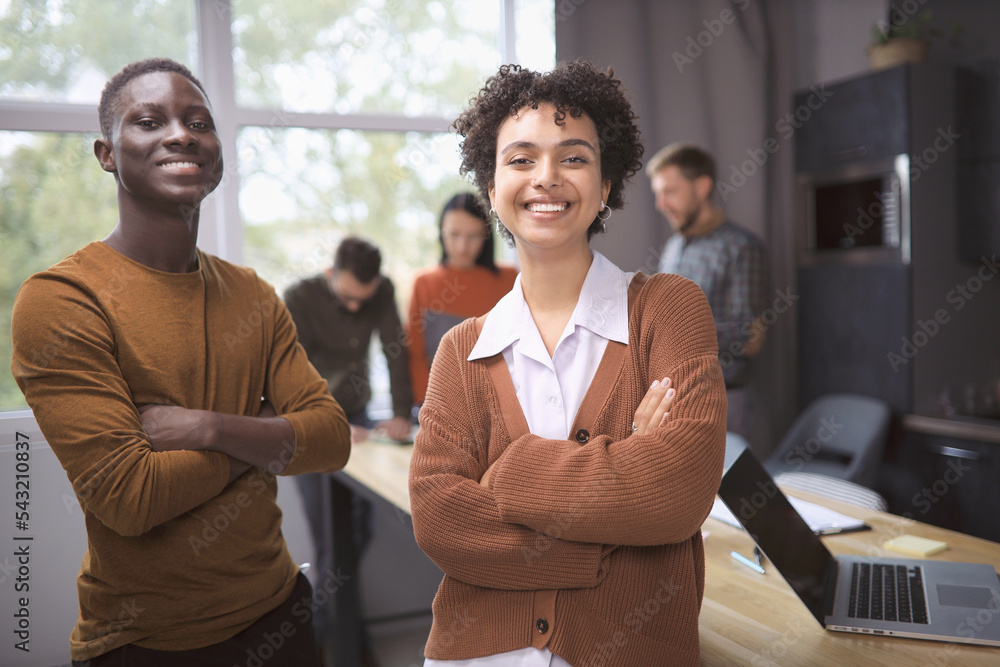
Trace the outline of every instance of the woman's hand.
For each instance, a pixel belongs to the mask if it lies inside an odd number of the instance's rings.
[[[633,433],[640,435],[646,435],[654,428],[665,423],[669,414],[668,411],[676,394],[669,378],[654,381],[646,393],[635,413],[633,424]]]

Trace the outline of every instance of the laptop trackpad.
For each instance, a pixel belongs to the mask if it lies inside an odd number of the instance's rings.
[[[985,609],[989,607],[993,594],[991,589],[984,587],[978,587],[957,585],[937,584],[937,591],[940,605],[948,606]]]

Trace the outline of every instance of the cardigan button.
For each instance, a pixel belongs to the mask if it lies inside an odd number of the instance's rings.
[[[588,431],[584,429],[579,429],[575,434],[575,438],[577,442],[582,444],[588,442],[590,436]]]
[[[536,628],[540,634],[545,634],[548,630],[549,626],[547,620],[543,618],[539,618],[536,622]]]

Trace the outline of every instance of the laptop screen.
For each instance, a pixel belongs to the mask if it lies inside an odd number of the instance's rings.
[[[825,625],[824,588],[828,567],[836,567],[833,556],[796,511],[769,474],[750,450],[746,448],[724,474],[718,495],[760,548],[821,624]]]

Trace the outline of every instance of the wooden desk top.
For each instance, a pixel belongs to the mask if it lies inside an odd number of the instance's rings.
[[[764,576],[736,562],[728,553],[732,550],[751,556],[753,541],[744,531],[710,517],[702,527],[709,535],[706,541],[706,588],[700,618],[702,663],[708,665],[845,665],[871,664],[913,667],[917,665],[1000,665],[1000,648],[891,637],[881,637],[827,631],[820,626],[773,566],[766,560]],[[888,514],[866,510],[792,489],[787,492],[865,520],[873,530],[822,537],[832,553],[907,557],[880,548],[885,541],[905,533],[948,542],[949,548],[928,559],[989,563],[1000,571],[1000,544]],[[345,473],[404,512],[409,513],[408,470],[413,446],[369,441],[354,446]]]
[[[855,665],[860,664],[913,666],[920,665],[1000,665],[1000,648],[893,637],[880,637],[829,631],[822,628],[769,561],[763,563],[766,574],[758,574],[730,557],[730,549],[751,557],[754,542],[745,532],[714,518],[708,518],[702,528],[710,534],[706,540],[706,587],[700,619],[702,663],[706,665]],[[848,515],[864,519],[873,530],[822,537],[824,542],[833,554],[910,557],[880,548],[885,541],[904,533],[948,542],[949,548],[927,559],[989,563],[1000,570],[1000,545],[984,540],[888,514],[867,510],[790,489],[787,493],[817,502]]]
[[[351,454],[343,472],[404,512],[410,515],[410,507],[408,495],[408,473],[414,445],[377,441],[367,441],[352,445]]]

